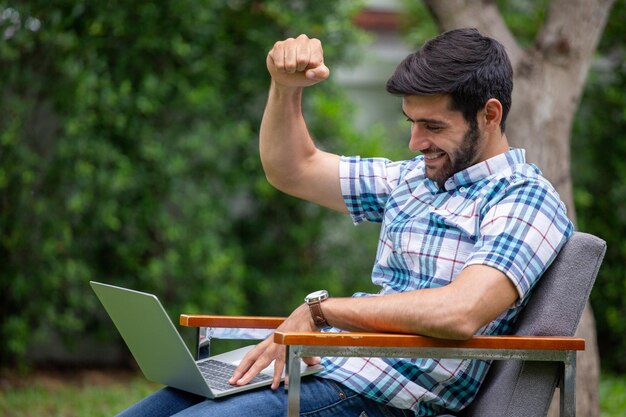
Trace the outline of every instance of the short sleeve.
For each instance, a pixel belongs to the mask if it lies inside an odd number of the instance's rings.
[[[513,282],[519,294],[518,306],[524,304],[528,295],[538,280],[552,262],[573,231],[573,225],[567,217],[565,207],[555,190],[546,182],[536,178],[520,178],[512,180],[508,185],[503,197],[492,205],[486,207],[486,212],[480,225],[480,232],[473,252],[467,260],[465,266],[476,264],[489,265],[501,271]]]
[[[385,205],[392,191],[398,184],[404,162],[395,162],[382,158],[361,158],[357,156],[342,157],[340,164],[340,181],[342,194],[348,210],[355,224],[365,221],[376,222],[381,222],[383,218]]]

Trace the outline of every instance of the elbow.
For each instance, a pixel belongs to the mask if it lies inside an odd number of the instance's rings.
[[[460,340],[466,340],[471,338],[481,331],[482,328],[498,316],[493,310],[485,307],[484,300],[480,297],[476,298],[468,297],[462,297],[462,299],[457,299],[456,303],[446,305],[448,313],[444,315],[449,332],[447,336],[451,339]]]
[[[298,176],[297,170],[293,167],[288,168],[283,164],[272,163],[261,157],[262,166],[265,174],[265,178],[272,187],[282,192],[293,195],[294,190],[297,186]]]
[[[475,333],[475,329],[464,321],[455,321],[453,322],[448,322],[438,329],[431,332],[432,336],[439,338],[445,339],[456,340],[466,340],[471,338]]]
[[[443,337],[447,339],[460,340],[466,340],[476,335],[476,334],[483,325],[483,324],[479,322],[471,312],[465,312],[461,314],[451,314],[444,328],[442,329]]]
[[[276,189],[284,193],[288,194],[293,195],[291,183],[294,181],[290,181],[284,177],[276,175],[271,174],[266,171],[266,176],[265,174],[266,179],[271,186]]]
[[[461,323],[457,323],[451,330],[449,337],[450,339],[459,340],[467,340],[474,336],[480,327],[476,326],[468,320],[465,320]]]
[[[268,183],[273,187],[277,189],[280,189],[280,184],[276,178],[276,177],[267,172],[267,169],[265,172],[265,177]]]
[[[261,158],[262,165],[265,175],[266,180],[271,186],[281,191],[284,191],[285,185],[285,176],[278,171],[272,169],[272,165],[268,163]]]

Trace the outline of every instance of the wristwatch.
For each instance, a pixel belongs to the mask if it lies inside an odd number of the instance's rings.
[[[324,290],[320,290],[309,294],[305,298],[305,302],[309,307],[315,325],[319,328],[329,327],[330,326],[326,319],[324,315],[321,307],[321,303],[327,299],[328,299],[329,295],[328,291]]]

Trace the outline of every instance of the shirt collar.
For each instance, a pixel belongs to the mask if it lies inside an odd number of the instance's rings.
[[[466,186],[476,182],[516,164],[521,164],[525,163],[525,149],[512,148],[508,151],[474,165],[464,170],[458,172],[448,179],[444,185],[446,191],[450,191],[462,186]]]

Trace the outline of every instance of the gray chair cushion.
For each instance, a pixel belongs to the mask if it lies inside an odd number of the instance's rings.
[[[573,336],[576,330],[606,249],[606,242],[590,234],[575,232],[537,285],[529,302],[517,320],[513,334],[544,336]],[[558,364],[546,362],[527,362],[508,360],[510,361],[494,361],[476,399],[461,416],[467,417],[545,417],[558,380]]]

